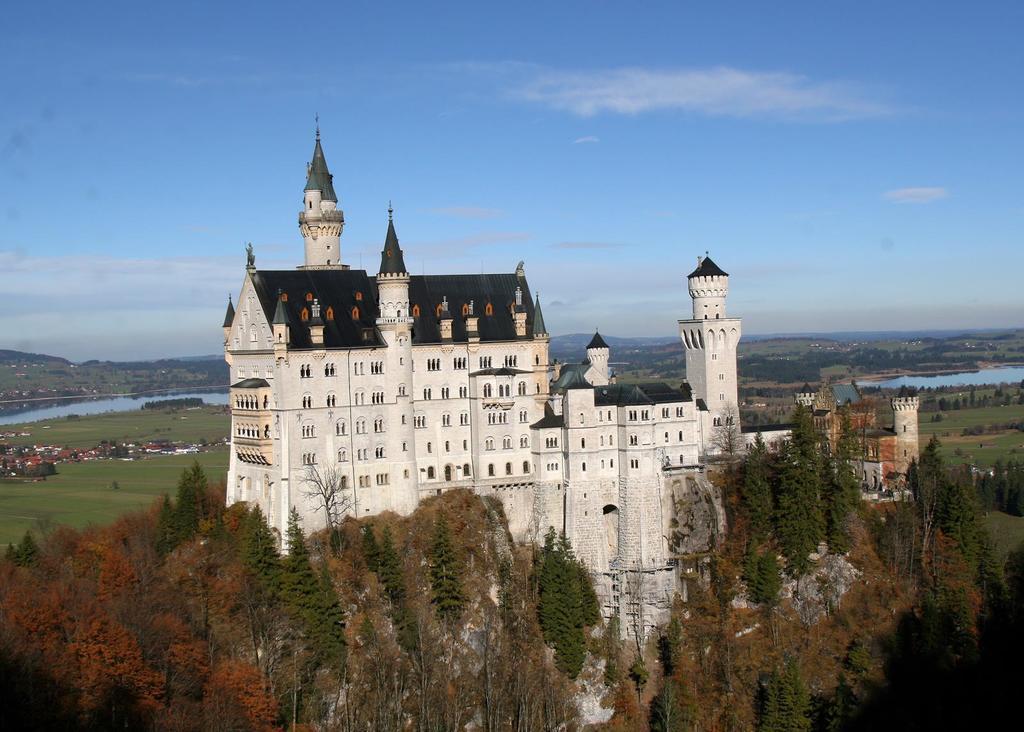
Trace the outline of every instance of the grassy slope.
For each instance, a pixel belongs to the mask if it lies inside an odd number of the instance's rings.
[[[13,437],[8,442],[15,445],[54,444],[63,446],[87,448],[94,446],[104,439],[136,442],[157,439],[196,441],[203,437],[209,442],[218,442],[227,437],[230,427],[230,416],[226,407],[205,407],[196,409],[166,410],[141,410],[129,412],[118,412],[71,419],[61,418],[20,425],[0,426],[0,431],[31,432],[29,437]]]
[[[147,506],[159,495],[173,492],[182,471],[198,458],[211,482],[220,482],[226,477],[228,450],[218,450],[196,455],[157,456],[137,461],[105,460],[59,466],[60,473],[40,482],[0,482],[0,547],[19,539],[26,529],[35,527],[39,521],[68,524],[77,527],[110,522],[124,512]],[[121,487],[114,491],[109,487],[115,479]]]
[[[921,415],[920,428],[922,448],[933,434],[941,440],[943,456],[952,463],[970,462],[981,467],[989,467],[997,460],[1005,460],[1010,457],[1024,458],[1024,433],[1015,430],[974,436],[961,436],[962,429],[970,427],[1024,421],[1024,405],[1003,406],[944,411],[944,419],[940,422],[930,422],[931,415],[926,413]],[[954,453],[959,448],[961,455]]]
[[[996,553],[1001,559],[1005,559],[1007,554],[1024,543],[1024,517],[1018,517],[995,511],[986,513],[984,521],[994,542]]]

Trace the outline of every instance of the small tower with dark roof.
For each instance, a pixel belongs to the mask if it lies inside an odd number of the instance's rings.
[[[235,311],[230,294],[226,312],[223,323],[224,343],[225,347],[227,346],[232,328],[235,315]]]
[[[702,454],[714,452],[713,437],[716,428],[727,427],[739,420],[737,373],[737,349],[741,334],[741,319],[727,317],[726,302],[729,289],[729,275],[706,254],[697,258],[697,266],[687,277],[688,290],[692,301],[692,318],[678,321],[686,359],[686,375],[695,399],[703,401],[706,409],[701,412],[703,441]]]
[[[542,338],[548,338],[548,334],[541,307],[539,292],[534,300],[533,336],[535,339]]]
[[[316,268],[341,267],[340,239],[344,224],[343,211],[338,208],[338,201],[333,184],[333,177],[329,171],[321,144],[318,125],[312,160],[307,166],[307,179],[304,191],[303,209],[299,214],[299,225],[305,244],[304,268]]]
[[[609,381],[609,361],[610,349],[599,333],[597,330],[586,348],[587,359],[591,365],[591,369],[587,373],[588,380],[595,386],[607,385]]]

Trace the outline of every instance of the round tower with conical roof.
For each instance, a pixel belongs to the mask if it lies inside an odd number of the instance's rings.
[[[725,427],[739,420],[737,377],[737,349],[741,334],[741,319],[727,317],[726,302],[729,286],[728,274],[707,256],[697,257],[697,268],[688,275],[688,289],[692,302],[692,319],[679,320],[680,334],[684,346],[686,362],[686,375],[701,414],[704,453],[713,452],[712,439],[715,427]]]
[[[305,251],[304,268],[344,268],[341,261],[340,239],[344,225],[343,211],[338,208],[338,201],[333,185],[333,177],[329,171],[321,144],[319,127],[317,127],[315,145],[312,159],[307,168],[307,180],[304,191],[303,208],[298,217],[300,230],[304,239]]]
[[[593,386],[601,386],[609,384],[609,359],[610,349],[599,333],[597,330],[586,348],[587,359],[591,366],[587,373],[587,378]]]

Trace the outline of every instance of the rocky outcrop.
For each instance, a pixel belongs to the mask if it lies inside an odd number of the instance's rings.
[[[670,537],[670,551],[677,555],[697,554],[711,551],[715,546],[719,536],[726,531],[726,515],[720,490],[712,483],[704,473],[695,472],[670,479],[668,493],[672,503],[670,526],[666,535]]]

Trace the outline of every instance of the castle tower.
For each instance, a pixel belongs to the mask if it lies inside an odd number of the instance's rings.
[[[911,462],[919,458],[919,445],[918,422],[919,399],[908,392],[901,390],[900,394],[891,400],[894,430],[896,434],[896,453],[894,457],[894,465],[897,472],[905,474]]]
[[[341,267],[340,239],[344,224],[343,212],[337,206],[338,201],[333,186],[333,177],[329,171],[321,145],[319,127],[317,127],[315,146],[312,160],[307,167],[307,180],[304,191],[303,209],[299,214],[299,227],[305,242],[304,268]]]
[[[393,222],[393,209],[388,205],[388,226],[377,280],[380,317],[375,321],[387,345],[383,352],[389,391],[385,394],[386,456],[391,468],[392,483],[383,490],[389,494],[380,510],[389,509],[402,514],[412,513],[418,502],[418,473],[416,461],[413,409],[413,390],[412,319],[409,302],[409,277]]]
[[[796,403],[805,407],[812,407],[816,397],[816,391],[806,382],[797,393],[795,397]]]
[[[609,384],[609,347],[597,331],[586,348],[587,358],[591,365],[591,369],[587,373],[587,377],[594,386],[600,386]]]
[[[706,256],[698,257],[696,269],[688,275],[688,290],[692,300],[692,318],[679,321],[680,335],[684,345],[687,377],[695,398],[703,401],[707,411],[701,411],[705,453],[709,450],[712,431],[716,426],[728,424],[730,420],[738,420],[737,348],[741,335],[741,319],[727,317],[726,300],[728,293],[728,274]]]

